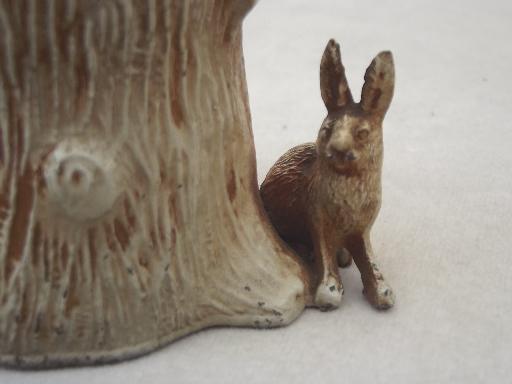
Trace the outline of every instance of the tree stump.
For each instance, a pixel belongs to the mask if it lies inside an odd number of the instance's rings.
[[[40,367],[106,362],[140,355],[204,327],[223,325],[270,327],[288,324],[300,314],[307,299],[307,277],[298,259],[279,241],[262,208],[258,193],[255,158],[241,44],[241,21],[253,4],[253,0],[146,0],[78,1],[74,0],[14,1],[0,1],[0,363],[9,365]]]

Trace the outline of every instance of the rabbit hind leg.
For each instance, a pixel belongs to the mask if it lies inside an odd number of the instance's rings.
[[[338,250],[337,254],[336,254],[339,267],[344,268],[345,268],[349,267],[352,263],[352,256],[348,250],[344,248]]]

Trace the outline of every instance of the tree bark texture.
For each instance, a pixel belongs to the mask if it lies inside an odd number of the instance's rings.
[[[141,354],[201,328],[219,325],[269,327],[287,324],[300,314],[306,301],[306,275],[301,265],[277,238],[262,209],[258,194],[255,160],[241,43],[241,21],[252,5],[252,0],[106,0],[0,0],[0,363],[22,366],[53,366],[111,361]]]

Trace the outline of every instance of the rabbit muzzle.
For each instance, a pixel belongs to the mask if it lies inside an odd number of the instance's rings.
[[[343,150],[339,151],[334,149],[335,150],[328,150],[326,156],[326,157],[332,161],[339,162],[348,163],[352,162],[356,160],[356,156],[352,150]]]
[[[357,154],[352,150],[341,150],[343,151],[335,150],[326,150],[326,158],[330,167],[337,173],[346,175],[353,174],[357,174]]]
[[[340,132],[336,132],[328,143],[325,149],[325,155],[330,164],[337,172],[343,173],[354,170],[358,157],[357,153],[353,147],[353,141],[351,135],[342,131]]]

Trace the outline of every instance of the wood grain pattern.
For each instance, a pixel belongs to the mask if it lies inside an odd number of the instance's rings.
[[[299,315],[305,304],[305,274],[299,262],[281,244],[267,220],[258,198],[253,144],[241,46],[241,21],[254,1],[193,1],[151,0],[145,1],[1,0],[0,7],[0,360],[4,364],[47,366],[111,361],[144,353],[201,328],[222,324],[267,327],[287,324]]]

